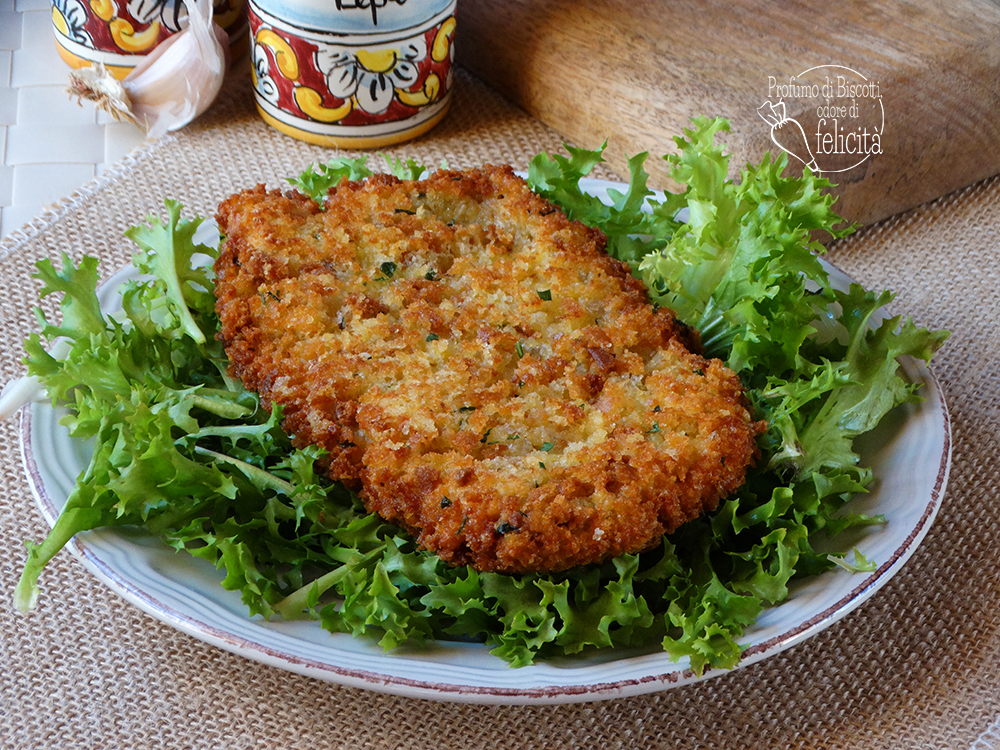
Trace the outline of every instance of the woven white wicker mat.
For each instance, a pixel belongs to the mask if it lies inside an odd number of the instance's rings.
[[[79,104],[64,92],[69,69],[57,54],[51,26],[50,0],[0,0],[0,156],[0,237],[8,235],[29,221],[47,205],[58,201],[97,176],[132,150],[145,146],[144,136],[133,125],[116,122],[89,103]]]

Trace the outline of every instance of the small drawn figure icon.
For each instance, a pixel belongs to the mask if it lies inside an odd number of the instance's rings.
[[[803,128],[797,120],[787,117],[783,100],[779,100],[776,105],[767,100],[757,110],[759,116],[771,126],[771,139],[781,149],[807,166],[816,174],[820,173]]]

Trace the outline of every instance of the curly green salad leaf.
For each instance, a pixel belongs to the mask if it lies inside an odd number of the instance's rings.
[[[43,382],[52,401],[70,407],[63,422],[74,437],[94,439],[94,454],[51,533],[41,545],[28,542],[28,557],[15,600],[21,610],[34,606],[41,569],[77,532],[104,526],[138,526],[224,571],[223,588],[238,591],[252,616],[317,619],[330,631],[374,638],[386,649],[436,638],[484,642],[511,665],[598,648],[660,644],[673,658],[689,657],[692,670],[733,667],[740,659],[742,634],[764,608],[787,598],[789,580],[831,569],[871,570],[872,564],[856,553],[853,561],[817,550],[817,540],[885,519],[850,512],[844,505],[873,481],[853,446],[892,407],[919,397],[899,373],[898,359],[905,354],[927,360],[946,338],[891,316],[872,326],[891,294],[833,290],[818,258],[814,232],[846,234],[824,189],[830,184],[807,170],[801,178],[783,178],[786,156],[744,169],[738,183],[727,179],[728,157],[714,137],[729,126],[722,120],[695,119],[667,160],[682,193],[655,194],[648,187],[644,153],[631,159],[628,191],[610,191],[607,204],[580,189],[580,182],[602,159],[602,150],[568,149],[569,156],[541,154],[532,161],[528,179],[536,191],[609,236],[608,252],[631,264],[655,300],[701,330],[706,350],[739,373],[754,409],[770,426],[759,440],[761,457],[742,488],[711,514],[687,524],[649,551],[558,574],[510,576],[448,566],[402,531],[365,511],[357,496],[315,474],[318,448],[295,449],[280,428],[281,409],[268,410],[227,373],[226,355],[216,340],[212,269],[198,259],[218,252],[193,240],[201,219],[183,220],[180,205],[167,200],[167,217],[130,230],[142,279],[124,284],[122,313],[105,316],[98,305],[96,260],[37,263],[43,294],[62,293],[62,324],[52,324],[39,312],[42,333],[26,340],[28,371]],[[310,170],[292,183],[318,200],[338,181],[371,175],[365,159],[340,159]],[[389,168],[400,177],[419,177],[423,166],[394,159]],[[56,359],[42,342],[68,341],[69,355]]]
[[[329,190],[343,180],[362,180],[375,174],[369,167],[365,156],[358,157],[339,157],[332,159],[325,164],[310,165],[305,172],[295,178],[287,178],[287,182],[320,204]],[[384,158],[391,174],[400,179],[409,180],[418,180],[427,171],[426,167],[411,158],[404,160],[392,155],[385,155]]]

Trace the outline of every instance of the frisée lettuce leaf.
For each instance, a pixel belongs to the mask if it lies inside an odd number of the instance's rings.
[[[106,315],[98,304],[96,260],[38,262],[43,295],[62,293],[62,322],[53,325],[39,312],[41,332],[26,340],[28,373],[43,382],[52,401],[68,408],[65,424],[73,436],[93,441],[94,454],[46,541],[28,544],[28,557],[15,599],[21,610],[34,606],[41,569],[76,533],[101,526],[138,526],[224,571],[223,588],[238,591],[252,616],[317,619],[327,630],[372,638],[387,649],[437,638],[480,641],[512,665],[600,648],[656,644],[697,671],[734,666],[741,656],[740,637],[764,608],[787,598],[789,581],[835,567],[871,570],[871,561],[817,551],[817,539],[884,520],[851,512],[844,505],[873,481],[854,448],[854,438],[874,428],[889,409],[919,396],[899,373],[899,357],[929,359],[947,336],[883,314],[891,294],[831,287],[814,234],[841,236],[848,231],[833,211],[827,181],[807,171],[802,177],[784,177],[786,157],[744,168],[739,181],[728,180],[729,159],[715,138],[728,127],[723,120],[695,119],[667,160],[680,193],[656,193],[648,187],[644,153],[629,160],[630,185],[600,200],[580,185],[604,153],[569,147],[568,156],[541,154],[530,165],[528,180],[535,191],[608,236],[608,253],[628,263],[649,289],[652,302],[674,308],[682,321],[700,330],[706,351],[738,372],[756,415],[770,425],[759,441],[761,456],[743,487],[711,514],[686,524],[648,551],[557,574],[504,575],[448,566],[399,529],[366,512],[356,495],[316,474],[319,448],[296,449],[281,429],[281,408],[267,409],[228,374],[225,354],[217,339],[211,261],[217,249],[194,240],[201,220],[182,220],[180,205],[167,200],[167,215],[130,230],[139,278],[122,287],[122,312]],[[336,159],[290,181],[318,201],[341,180],[371,176],[365,159]],[[395,159],[388,166],[400,178],[419,178],[424,166]],[[48,353],[58,340],[70,349],[64,357]]]
[[[884,520],[840,511],[853,494],[864,492],[874,479],[853,448],[855,437],[874,429],[890,408],[919,397],[900,372],[899,359],[907,355],[928,361],[948,336],[946,332],[931,332],[882,313],[892,294],[870,292],[853,283],[846,292],[833,288],[818,255],[825,251],[814,235],[841,237],[852,231],[834,211],[829,182],[806,169],[802,177],[784,177],[788,155],[745,167],[737,181],[728,179],[729,159],[715,138],[729,127],[723,119],[696,118],[676,141],[678,151],[666,157],[673,178],[685,190],[658,198],[635,173],[641,156],[632,158],[632,190],[643,193],[645,211],[667,230],[650,230],[653,219],[636,220],[636,231],[649,233],[642,258],[609,242],[609,253],[631,264],[655,303],[672,308],[681,320],[700,331],[706,356],[719,357],[739,375],[758,416],[770,425],[759,440],[762,456],[744,484],[715,514],[682,526],[671,539],[682,562],[682,572],[674,575],[666,617],[673,630],[664,638],[664,648],[674,656],[689,656],[694,669],[729,665],[737,657],[740,628],[752,621],[761,607],[783,601],[793,576],[815,574],[834,565],[863,570],[872,564],[856,555],[855,563],[814,551],[812,539]],[[554,163],[572,177],[600,161],[600,152],[571,151],[572,159],[535,158],[544,179],[534,179],[535,188],[554,201],[573,187],[547,175]],[[575,218],[600,228],[609,209],[587,210],[577,200]],[[619,195],[611,195],[616,207],[625,203]]]
[[[329,190],[343,180],[362,180],[375,174],[368,165],[367,156],[359,157],[337,157],[324,164],[311,165],[298,177],[286,179],[289,183],[320,204]],[[402,180],[417,180],[427,171],[427,167],[410,158],[404,160],[392,155],[385,155],[384,158],[391,174]]]

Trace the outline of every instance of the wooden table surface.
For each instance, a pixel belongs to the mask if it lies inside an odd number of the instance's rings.
[[[885,116],[881,152],[857,168],[827,175],[839,185],[840,213],[853,220],[868,224],[1000,172],[1000,6],[988,0],[878,2],[807,0],[775,3],[764,0],[677,2],[649,0],[462,0],[457,46],[460,63],[574,143],[592,148],[608,138],[610,162],[625,175],[624,155],[645,151],[661,156],[693,115],[724,116],[732,122],[733,165],[759,161],[764,151],[778,152],[769,126],[756,111],[763,103],[783,100],[788,116],[798,121],[816,152],[816,130],[831,130],[831,121],[820,125],[817,110],[829,97],[784,96],[768,86],[770,77],[780,86],[815,66],[844,66],[878,84]],[[661,186],[668,185],[666,165],[651,160],[650,169]],[[861,123],[841,118],[840,127]]]

